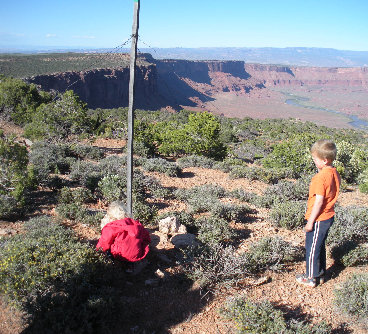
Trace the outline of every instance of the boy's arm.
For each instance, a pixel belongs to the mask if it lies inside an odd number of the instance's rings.
[[[323,206],[324,196],[320,195],[316,195],[316,198],[310,215],[307,223],[305,226],[304,230],[307,232],[309,232],[313,230],[313,226],[315,221],[319,214],[321,210],[322,204]]]

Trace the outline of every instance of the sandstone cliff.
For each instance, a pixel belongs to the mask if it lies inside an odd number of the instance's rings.
[[[197,61],[175,60],[156,60],[147,55],[145,65],[138,65],[136,75],[136,108],[147,109],[158,109],[169,106],[175,109],[185,106],[195,107],[213,100],[213,96],[217,93],[249,94],[251,91],[262,90],[277,86],[300,86],[307,85],[353,87],[368,88],[368,68],[332,68],[310,67],[293,67],[273,65],[247,64],[242,61]],[[68,89],[73,89],[90,108],[112,108],[128,106],[129,67],[121,67],[120,68],[100,69],[78,72],[67,72],[30,77],[26,80],[38,85],[45,90],[55,90],[62,92]]]

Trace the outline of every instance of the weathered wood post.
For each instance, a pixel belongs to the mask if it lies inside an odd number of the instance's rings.
[[[138,34],[139,22],[139,18],[140,0],[134,0],[134,12],[133,17],[132,36],[132,40],[130,56],[130,70],[129,93],[129,98],[128,121],[128,132],[127,155],[127,209],[129,217],[132,217],[133,212],[132,209],[132,194],[133,172],[133,149],[134,127],[134,94],[136,61],[137,51]]]

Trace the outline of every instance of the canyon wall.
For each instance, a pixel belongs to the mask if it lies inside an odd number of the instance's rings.
[[[179,110],[183,106],[199,106],[204,102],[212,101],[215,93],[222,92],[240,94],[247,94],[254,90],[262,90],[277,86],[301,86],[305,85],[314,86],[349,87],[368,88],[368,68],[332,68],[310,67],[295,67],[276,65],[248,64],[241,61],[197,61],[175,60],[155,60],[148,54],[145,60],[148,64],[137,66],[135,108],[156,110],[168,106]],[[73,89],[90,108],[107,108],[128,107],[129,67],[123,67],[111,69],[98,69],[80,72],[67,72],[48,75],[43,75],[27,78],[28,82],[37,84],[43,89],[48,91],[53,90],[63,92],[67,89]]]
[[[63,92],[66,90],[73,90],[81,99],[87,103],[90,108],[115,108],[128,106],[129,92],[129,67],[117,69],[98,69],[89,71],[77,72],[67,72],[36,76],[25,79],[29,82],[38,85],[45,90]],[[146,109],[160,104],[160,98],[157,91],[156,68],[153,64],[148,66],[141,66],[137,67],[136,76],[136,107]]]
[[[368,67],[356,68],[334,68],[312,67],[293,67],[272,65],[252,64],[245,64],[245,69],[252,77],[261,81],[266,87],[275,86],[300,86],[304,85],[315,86],[330,86],[353,87],[361,87],[366,90],[368,86]]]

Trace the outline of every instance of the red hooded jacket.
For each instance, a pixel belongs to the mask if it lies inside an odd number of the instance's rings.
[[[105,225],[101,232],[101,236],[96,247],[97,250],[101,249],[105,252],[110,249],[112,255],[116,258],[127,261],[134,262],[138,261],[144,258],[148,253],[151,240],[148,232],[139,221],[128,218],[114,221]]]

